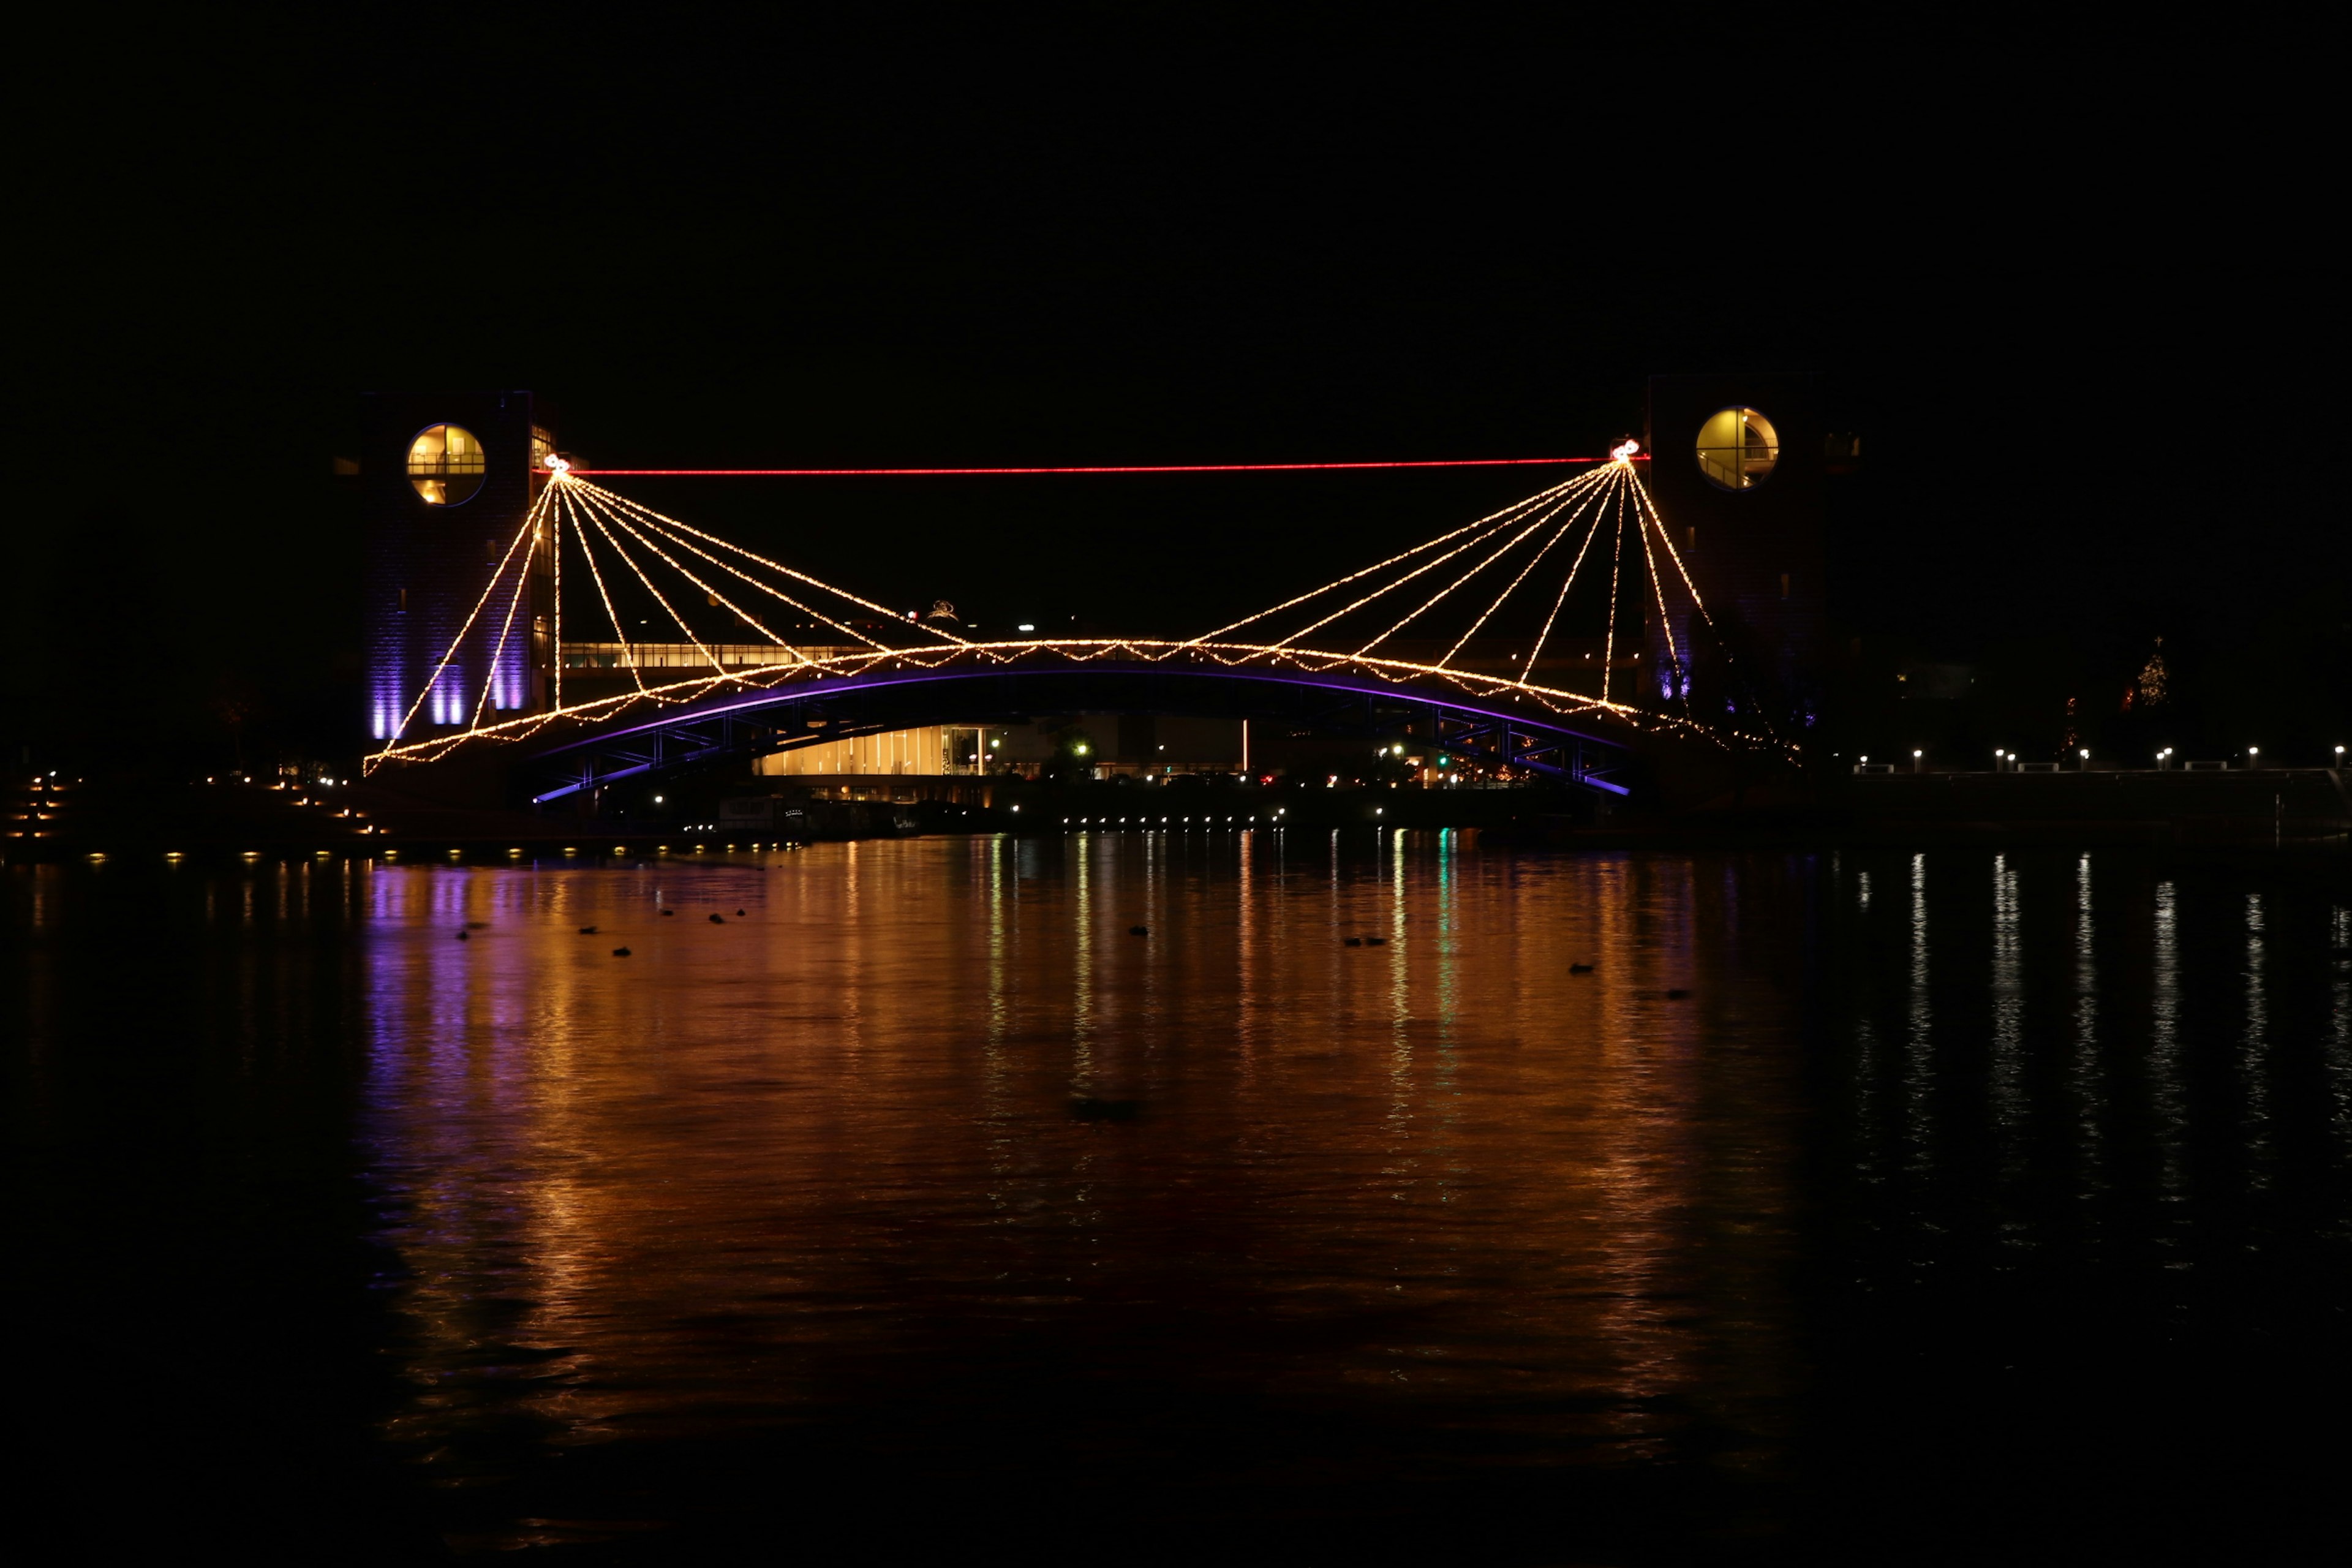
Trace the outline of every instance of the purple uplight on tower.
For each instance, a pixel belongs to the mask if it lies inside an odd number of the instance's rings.
[[[542,525],[523,535],[548,475],[553,423],[543,403],[526,391],[445,394],[373,394],[363,399],[361,479],[366,548],[364,658],[370,736],[381,742],[411,739],[551,707],[555,651],[552,640],[553,537]]]

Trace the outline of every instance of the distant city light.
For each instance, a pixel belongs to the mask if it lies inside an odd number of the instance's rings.
[[[1025,633],[1033,633],[1037,629],[1034,624],[1023,623],[1018,626],[1017,630]]]

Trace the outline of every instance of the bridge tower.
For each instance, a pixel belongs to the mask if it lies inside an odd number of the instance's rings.
[[[1646,440],[1652,495],[1708,607],[1742,658],[1755,659],[1785,693],[1800,700],[1820,658],[1823,626],[1825,437],[1816,377],[1802,374],[1661,374],[1649,379]],[[1641,700],[1657,700],[1674,674],[1661,627],[1652,626]],[[1675,645],[1686,652],[1693,647],[1686,610],[1673,609]]]
[[[514,542],[548,477],[542,460],[553,447],[552,416],[529,391],[370,395],[362,398],[360,468],[364,542],[364,649],[369,733],[378,741],[418,740],[468,725],[488,684],[481,721],[541,711],[551,706],[555,562],[553,535]],[[495,576],[500,585],[460,642],[458,634]],[[411,719],[406,716],[430,681],[433,689]],[[450,662],[436,682],[434,674],[446,655]]]

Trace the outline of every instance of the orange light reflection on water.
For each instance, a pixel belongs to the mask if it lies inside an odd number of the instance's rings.
[[[500,1415],[530,1417],[549,1446],[712,1432],[852,1406],[887,1369],[1028,1353],[1116,1380],[1139,1365],[1297,1407],[1435,1411],[1572,1451],[1635,1458],[1696,1418],[1756,1433],[1784,1388],[1790,996],[1774,982],[1790,931],[1738,918],[1759,891],[1705,859],[1480,856],[1457,834],[1388,833],[1370,855],[1307,833],[869,841],[772,858],[638,868],[385,869],[369,880],[370,1142],[407,1276],[412,1401],[393,1426],[415,1455],[463,1479],[457,1434]],[[1770,859],[1743,863],[1749,884],[1799,874]]]

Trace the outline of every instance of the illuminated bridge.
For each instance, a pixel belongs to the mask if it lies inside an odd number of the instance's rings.
[[[573,801],[620,783],[917,727],[1022,722],[1039,715],[1120,712],[1274,721],[1285,733],[1334,736],[1459,758],[1486,776],[1547,778],[1621,797],[1659,771],[1734,757],[1786,758],[1791,750],[1764,711],[1734,697],[1742,674],[1642,472],[1634,442],[1517,502],[1194,637],[971,637],[942,605],[930,616],[898,611],[634,500],[579,472],[541,440],[512,533],[485,540],[470,606],[440,616],[447,638],[408,661],[419,676],[406,691],[379,689],[372,773],[421,763],[497,764],[509,795],[541,805]],[[473,438],[455,426],[436,426],[443,450],[408,462],[416,493],[468,480],[446,454]]]

